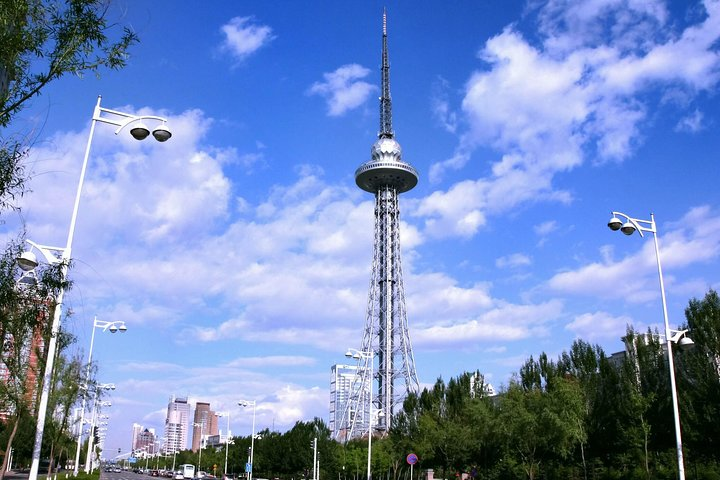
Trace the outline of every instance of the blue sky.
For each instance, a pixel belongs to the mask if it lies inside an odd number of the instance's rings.
[[[611,232],[605,225],[614,209],[644,220],[656,215],[672,327],[682,324],[687,301],[719,286],[720,223],[719,160],[720,1],[594,1],[320,2],[178,2],[113,1],[108,18],[134,29],[140,37],[124,70],[55,82],[13,123],[12,132],[32,132],[32,193],[22,199],[22,214],[4,213],[3,236],[12,237],[25,224],[30,240],[63,246],[93,108],[99,94],[105,108],[167,116],[174,135],[168,143],[139,142],[102,124],[96,130],[73,250],[73,287],[65,301],[74,314],[63,325],[78,335],[78,352],[87,352],[94,315],[105,321],[125,320],[129,330],[123,335],[97,332],[94,355],[102,382],[114,382],[107,449],[129,448],[132,422],[162,430],[168,398],[174,394],[209,403],[216,411],[230,410],[232,433],[249,435],[252,414],[237,407],[238,399],[258,400],[258,428],[289,429],[296,421],[328,416],[330,365],[343,362],[345,349],[361,345],[372,250],[373,197],[354,186],[354,170],[368,158],[377,134],[382,12],[387,6],[394,129],[405,159],[421,172],[418,187],[400,197],[403,261],[409,327],[421,384],[478,369],[499,389],[531,354],[559,355],[577,337],[600,345],[609,353],[621,350],[626,324],[642,330],[663,325],[653,240]]]

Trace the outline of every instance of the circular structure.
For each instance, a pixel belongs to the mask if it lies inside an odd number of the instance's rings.
[[[401,158],[402,150],[398,142],[393,137],[382,137],[375,142],[371,149],[371,160],[361,165],[355,172],[355,179],[358,187],[368,192],[375,193],[382,187],[394,187],[399,194],[410,190],[416,186],[419,177],[417,172],[410,164],[403,162]]]

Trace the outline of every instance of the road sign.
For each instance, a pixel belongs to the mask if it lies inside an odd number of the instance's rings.
[[[245,464],[245,471],[246,473],[250,473],[252,470],[252,464],[248,462],[248,463]]]
[[[416,454],[412,453],[411,453],[407,455],[406,459],[408,464],[413,465],[417,463],[418,462],[418,458]]]
[[[136,457],[129,457],[128,460],[128,462],[132,464],[136,463],[137,460]]]

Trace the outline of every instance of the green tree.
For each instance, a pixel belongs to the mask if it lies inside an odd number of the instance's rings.
[[[21,244],[10,243],[0,258],[0,338],[2,345],[0,352],[0,359],[6,371],[6,380],[0,382],[0,408],[8,414],[5,424],[5,452],[10,451],[22,419],[32,416],[31,406],[35,403],[34,399],[41,386],[36,380],[41,377],[45,361],[39,340],[46,344],[50,333],[50,322],[54,309],[53,301],[59,289],[69,286],[62,280],[59,266],[49,266],[21,276],[16,260],[22,251]],[[3,459],[3,466],[0,470],[0,480],[4,475],[7,464],[7,454]]]
[[[691,299],[685,313],[687,324],[682,328],[690,330],[689,334],[696,345],[691,351],[676,355],[678,375],[678,391],[681,401],[681,417],[685,444],[702,459],[718,461],[718,452],[720,452],[720,391],[720,298],[717,291],[710,289],[703,299]]]
[[[50,474],[55,465],[60,465],[69,457],[74,457],[76,443],[72,433],[72,408],[78,400],[83,379],[82,361],[78,358],[68,358],[61,353],[58,358],[54,366],[53,383],[49,400],[49,410],[56,413],[51,417],[45,435],[48,440],[49,448],[48,455],[51,460],[49,466],[48,474]],[[58,351],[63,352],[76,339],[72,336],[61,333],[63,339],[59,342]]]

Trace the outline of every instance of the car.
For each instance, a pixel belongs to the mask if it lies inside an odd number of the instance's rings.
[[[174,473],[173,479],[176,480],[184,480],[185,477],[184,476],[182,472],[183,471],[178,471]]]

